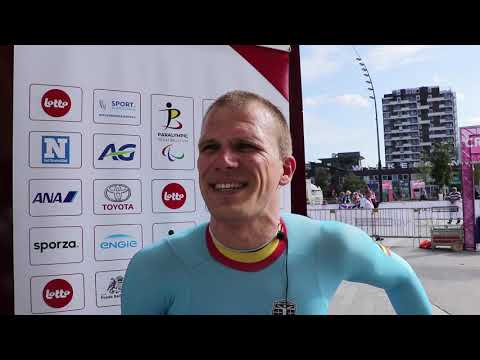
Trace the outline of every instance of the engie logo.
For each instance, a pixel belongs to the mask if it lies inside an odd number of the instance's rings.
[[[95,258],[97,261],[114,260],[129,260],[136,252],[142,248],[142,230],[141,225],[99,225],[95,227]]]
[[[131,161],[134,159],[136,144],[126,144],[119,147],[117,152],[114,144],[107,145],[98,159],[99,160],[103,160],[106,158],[111,157],[111,159],[115,161],[119,160],[124,161]]]
[[[176,183],[171,183],[164,188],[162,192],[162,200],[165,205],[166,206],[171,209],[176,209],[180,208],[185,204],[186,198],[186,192],[184,188],[180,184]]]
[[[119,233],[115,233],[104,238],[104,239],[100,244],[100,249],[118,249],[133,248],[137,248],[139,244],[137,240],[133,237],[128,234]]]
[[[55,279],[47,283],[43,290],[43,300],[48,306],[56,309],[65,307],[69,304],[73,297],[73,289],[69,282],[62,279]]]
[[[53,117],[61,117],[66,115],[70,111],[71,105],[71,100],[67,93],[62,90],[58,89],[51,89],[45,93],[42,97],[41,101],[41,105],[44,111],[49,115]]]
[[[45,164],[55,163],[68,164],[70,163],[70,136],[42,136],[42,163]]]
[[[141,143],[140,136],[108,134],[94,134],[94,168],[117,168],[140,169],[140,159]]]

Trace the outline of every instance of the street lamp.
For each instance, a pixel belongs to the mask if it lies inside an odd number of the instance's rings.
[[[357,56],[356,59],[360,66],[364,76],[367,77],[366,83],[369,84],[368,90],[372,92],[373,96],[368,96],[374,101],[375,111],[375,116],[377,136],[378,163],[378,169],[379,191],[380,202],[384,201],[383,200],[382,171],[380,152],[379,127],[378,126],[378,116],[376,99],[374,87],[370,74],[365,64],[356,49],[352,46]]]

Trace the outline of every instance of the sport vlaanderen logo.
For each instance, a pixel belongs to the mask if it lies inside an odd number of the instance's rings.
[[[58,89],[51,89],[45,93],[42,97],[41,101],[41,105],[44,111],[49,115],[53,117],[61,117],[65,115],[70,111],[71,107],[71,100],[67,93],[62,90]]]

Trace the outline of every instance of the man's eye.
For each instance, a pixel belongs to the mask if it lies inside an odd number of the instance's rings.
[[[237,145],[237,148],[242,151],[247,151],[256,149],[256,146],[255,146],[251,144],[245,143],[241,143]]]
[[[218,148],[218,145],[213,144],[210,144],[202,146],[200,150],[201,152],[214,150]]]

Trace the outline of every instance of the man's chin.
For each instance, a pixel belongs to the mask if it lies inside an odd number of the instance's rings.
[[[211,215],[215,220],[232,222],[241,221],[250,217],[253,215],[253,211],[249,211],[245,207],[235,206],[217,206],[213,208],[208,208]]]

